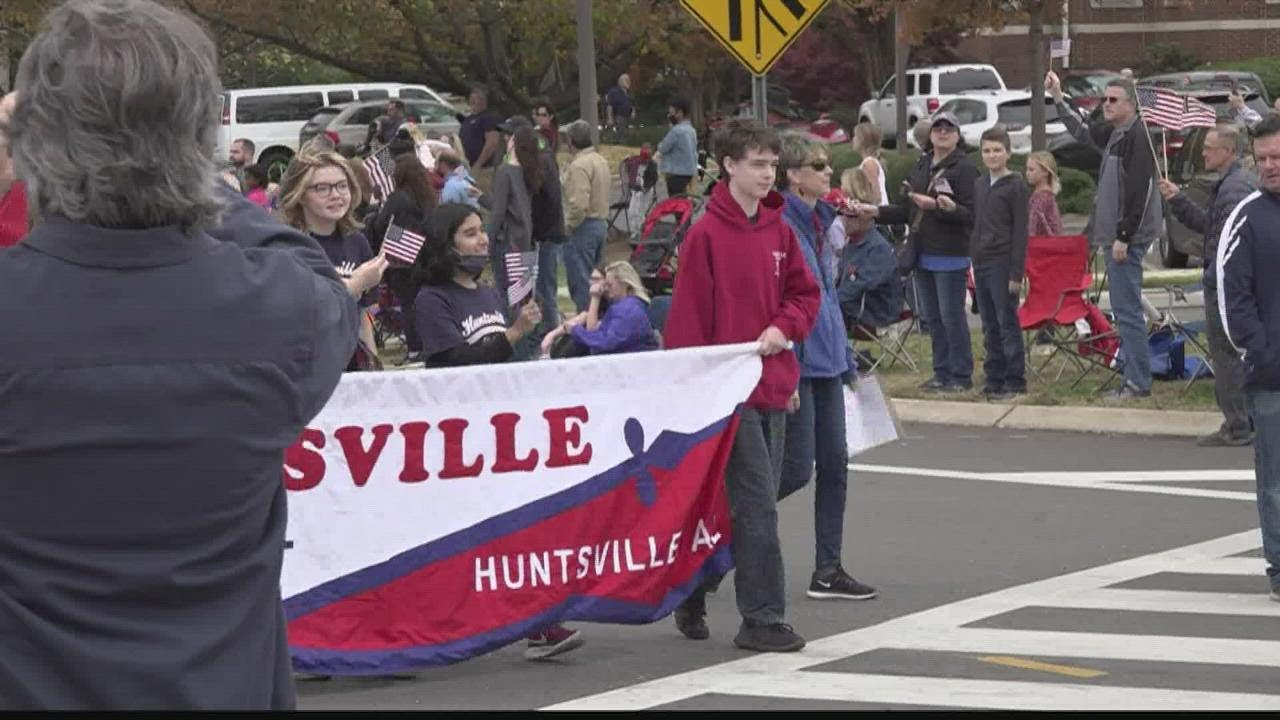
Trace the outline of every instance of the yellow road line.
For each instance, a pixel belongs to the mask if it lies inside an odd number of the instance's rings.
[[[1107,675],[1107,672],[1092,669],[1047,663],[1029,659],[1009,656],[985,656],[976,658],[980,661],[1010,667],[1051,673],[1078,678],[1094,678]]]

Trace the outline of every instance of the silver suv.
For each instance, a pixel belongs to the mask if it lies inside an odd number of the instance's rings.
[[[365,141],[371,123],[384,114],[387,99],[355,102],[318,108],[303,127],[299,137],[300,146],[317,135],[327,130],[333,130],[339,135],[340,143],[358,145]],[[420,99],[404,99],[406,117],[414,121],[423,128],[429,138],[457,135],[460,125],[456,118],[457,110],[433,101]]]

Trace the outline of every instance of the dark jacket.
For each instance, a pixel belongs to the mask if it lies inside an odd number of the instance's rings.
[[[939,210],[924,211],[917,228],[913,229],[911,235],[919,253],[924,254],[965,257],[969,252],[969,241],[973,218],[973,190],[978,171],[962,149],[958,147],[935,167],[931,153],[923,153],[907,177],[913,192],[935,196],[946,193],[958,204],[952,213]],[[903,197],[899,203],[880,207],[880,223],[887,225],[910,224],[920,211],[909,198]]]
[[[1215,262],[1218,240],[1228,216],[1242,200],[1257,188],[1257,178],[1241,167],[1239,163],[1233,163],[1222,177],[1213,185],[1207,200],[1207,208],[1199,207],[1181,192],[1170,200],[1170,209],[1177,220],[1187,228],[1204,234],[1202,257],[1204,261],[1203,284],[1206,289],[1216,288]]]
[[[558,168],[553,152],[539,152],[540,163],[542,163],[543,181],[541,188],[531,198],[532,239],[536,242],[564,242],[567,238],[561,185]]]
[[[1089,223],[1091,241],[1096,245],[1114,239],[1124,243],[1148,244],[1159,235],[1162,222],[1161,198],[1155,186],[1157,174],[1154,153],[1148,133],[1140,118],[1136,118],[1115,143],[1108,146],[1116,128],[1105,122],[1089,126],[1082,122],[1075,113],[1063,103],[1058,103],[1058,113],[1070,133],[1080,142],[1092,147],[1102,155],[1098,179],[1098,200]],[[1107,175],[1117,173],[1116,185],[1119,189],[1119,204],[1113,233],[1106,227],[1097,227],[1103,219],[1098,212],[1104,207],[1103,196],[1110,184]],[[1105,225],[1109,225],[1111,219],[1107,217]]]
[[[0,320],[9,342],[0,364],[6,411],[0,423],[0,668],[0,706],[69,709],[292,709],[294,693],[279,582],[286,539],[286,499],[282,476],[282,455],[326,403],[353,351],[358,328],[358,308],[315,241],[270,219],[261,209],[224,189],[232,208],[219,230],[187,236],[172,228],[110,230],[49,217],[19,245],[0,252]]]
[[[1275,243],[1275,229],[1280,226],[1280,196],[1264,191],[1255,191],[1238,204],[1225,221],[1216,256],[1217,274],[1220,282],[1216,289],[1223,327],[1229,341],[1241,354],[1246,370],[1246,388],[1264,391],[1280,391],[1280,283],[1275,282],[1275,268],[1280,267],[1280,243]]]
[[[970,253],[975,269],[996,266],[1009,266],[1010,281],[1020,281],[1024,273],[1028,232],[1029,188],[1019,173],[1010,172],[992,184],[989,173],[984,173],[975,181],[974,196],[974,224],[971,238]]]
[[[860,243],[846,245],[841,258],[841,268],[837,291],[841,309],[850,323],[858,323],[875,328],[887,327],[900,317],[904,301],[904,289],[898,274],[896,257],[890,244],[876,228],[871,227]]]

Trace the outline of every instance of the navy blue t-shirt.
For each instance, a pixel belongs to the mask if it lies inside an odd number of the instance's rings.
[[[423,345],[423,356],[429,359],[463,344],[475,345],[492,335],[506,332],[503,295],[495,288],[482,285],[475,288],[465,288],[453,281],[440,285],[427,285],[420,290],[414,303],[414,321]]]
[[[310,234],[318,242],[341,277],[345,279],[350,277],[355,268],[372,259],[375,255],[368,240],[362,232],[357,231],[343,237],[339,231],[329,235]],[[373,290],[361,299],[361,305],[371,304],[374,299]]]
[[[475,114],[467,116],[462,120],[459,132],[459,137],[462,143],[465,154],[469,163],[474,165],[479,158],[484,146],[486,133],[490,131],[496,131],[500,121],[496,114],[488,110]],[[499,153],[494,153],[491,164],[497,161]]]

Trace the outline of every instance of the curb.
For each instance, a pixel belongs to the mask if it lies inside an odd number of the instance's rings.
[[[1221,423],[1220,413],[1203,411],[1173,411],[1140,409],[1049,406],[894,399],[892,403],[901,422],[1001,428],[1006,429],[1068,431],[1107,434],[1132,434],[1153,436],[1194,437],[1213,432]]]

